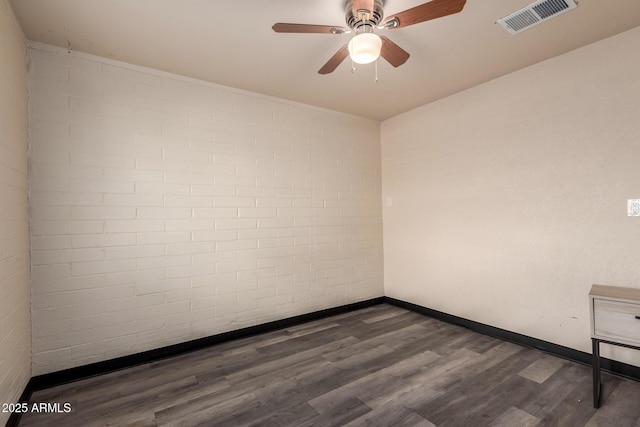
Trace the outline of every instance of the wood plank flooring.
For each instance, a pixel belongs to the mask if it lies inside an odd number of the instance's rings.
[[[603,373],[603,403],[599,411],[592,407],[591,371],[589,367],[486,336],[396,307],[383,304],[282,330],[226,343],[180,356],[33,393],[31,402],[69,402],[73,408],[71,413],[27,413],[22,417],[21,426],[332,426],[556,426],[640,426],[640,383]]]

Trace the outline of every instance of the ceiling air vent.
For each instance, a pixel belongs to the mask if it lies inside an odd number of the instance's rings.
[[[539,0],[497,21],[503,27],[512,34],[517,34],[531,27],[576,7],[577,5],[574,0]]]

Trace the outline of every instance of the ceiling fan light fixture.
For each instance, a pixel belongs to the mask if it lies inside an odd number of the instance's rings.
[[[376,60],[380,55],[382,45],[382,41],[380,37],[373,33],[362,33],[353,37],[348,44],[348,51],[353,62],[360,64],[367,64]]]

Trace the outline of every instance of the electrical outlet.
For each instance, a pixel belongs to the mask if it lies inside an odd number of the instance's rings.
[[[640,216],[640,199],[628,199],[628,213],[627,211],[628,216]]]
[[[393,204],[392,198],[391,197],[387,197],[386,200],[386,205],[387,207],[391,207]]]

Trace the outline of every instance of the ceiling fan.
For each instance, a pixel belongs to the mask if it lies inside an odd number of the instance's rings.
[[[312,33],[339,34],[356,33],[350,42],[340,48],[317,73],[326,74],[333,72],[348,55],[356,63],[364,64],[372,62],[381,56],[394,67],[398,67],[406,62],[410,55],[388,38],[374,33],[374,29],[380,30],[400,28],[461,12],[467,0],[432,0],[394,15],[382,22],[384,16],[383,5],[383,0],[346,0],[345,5],[346,15],[345,19],[348,27],[292,23],[275,23],[272,28],[277,33]]]

